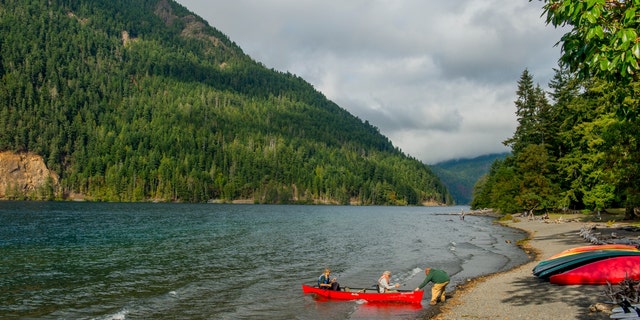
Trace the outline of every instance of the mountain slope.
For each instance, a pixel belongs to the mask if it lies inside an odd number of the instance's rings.
[[[0,71],[0,150],[36,153],[43,156],[48,166],[61,177],[55,191],[60,198],[72,193],[83,193],[88,199],[116,201],[229,201],[241,199],[264,203],[312,202],[380,204],[450,203],[450,198],[445,187],[426,165],[403,154],[373,126],[355,117],[329,100],[298,76],[267,69],[250,58],[226,36],[175,2],[165,0],[31,1],[4,1],[0,6],[0,28],[2,36]]]
[[[467,204],[471,203],[472,196],[474,185],[482,175],[487,174],[492,163],[497,159],[504,159],[508,153],[502,153],[496,154],[485,155],[470,159],[460,159],[447,161],[436,164],[431,167],[433,171],[447,187],[456,204]]]

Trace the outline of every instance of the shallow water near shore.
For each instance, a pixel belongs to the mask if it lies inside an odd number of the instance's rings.
[[[414,318],[427,308],[430,291],[426,291],[422,306],[373,304],[362,301],[327,301],[302,293],[301,283],[314,283],[324,267],[331,267],[342,286],[371,287],[384,269],[392,271],[392,282],[402,283],[401,289],[413,289],[424,279],[423,268],[427,266],[446,270],[452,277],[451,291],[456,284],[481,275],[507,270],[529,259],[515,244],[525,233],[495,224],[489,217],[467,215],[463,221],[458,217],[461,210],[468,212],[468,207],[386,207],[231,205],[213,204],[155,204],[23,202],[0,202],[0,311],[1,319],[35,318],[42,319],[250,319],[263,318],[286,319],[365,319]]]

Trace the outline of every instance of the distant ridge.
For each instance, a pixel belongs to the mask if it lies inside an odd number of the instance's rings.
[[[504,159],[510,153],[499,153],[484,155],[469,159],[455,159],[442,162],[432,165],[432,170],[442,181],[447,187],[456,204],[471,204],[473,188],[480,177],[488,173],[490,167],[496,159]]]

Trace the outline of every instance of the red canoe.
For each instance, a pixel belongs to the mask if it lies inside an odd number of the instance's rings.
[[[632,280],[640,280],[640,256],[619,256],[593,262],[559,274],[552,275],[550,278],[551,283],[563,285],[581,285],[585,284],[594,285],[601,285],[609,283],[616,284],[628,278]]]
[[[384,293],[379,293],[374,289],[356,289],[352,288],[350,289],[344,288],[340,291],[328,290],[302,284],[302,289],[305,294],[313,293],[319,296],[331,299],[348,300],[355,300],[362,299],[371,302],[383,302],[406,303],[418,304],[421,303],[424,291],[403,291]]]
[[[617,244],[605,244],[601,245],[583,246],[568,249],[561,252],[550,257],[544,260],[551,260],[559,257],[588,251],[601,250],[607,250],[611,249],[616,250],[624,250],[639,251],[638,247],[633,245]]]

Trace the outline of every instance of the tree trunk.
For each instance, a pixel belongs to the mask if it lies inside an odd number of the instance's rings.
[[[625,209],[625,215],[624,220],[634,220],[637,216],[636,211],[637,213],[640,208],[630,206],[626,206]]]

